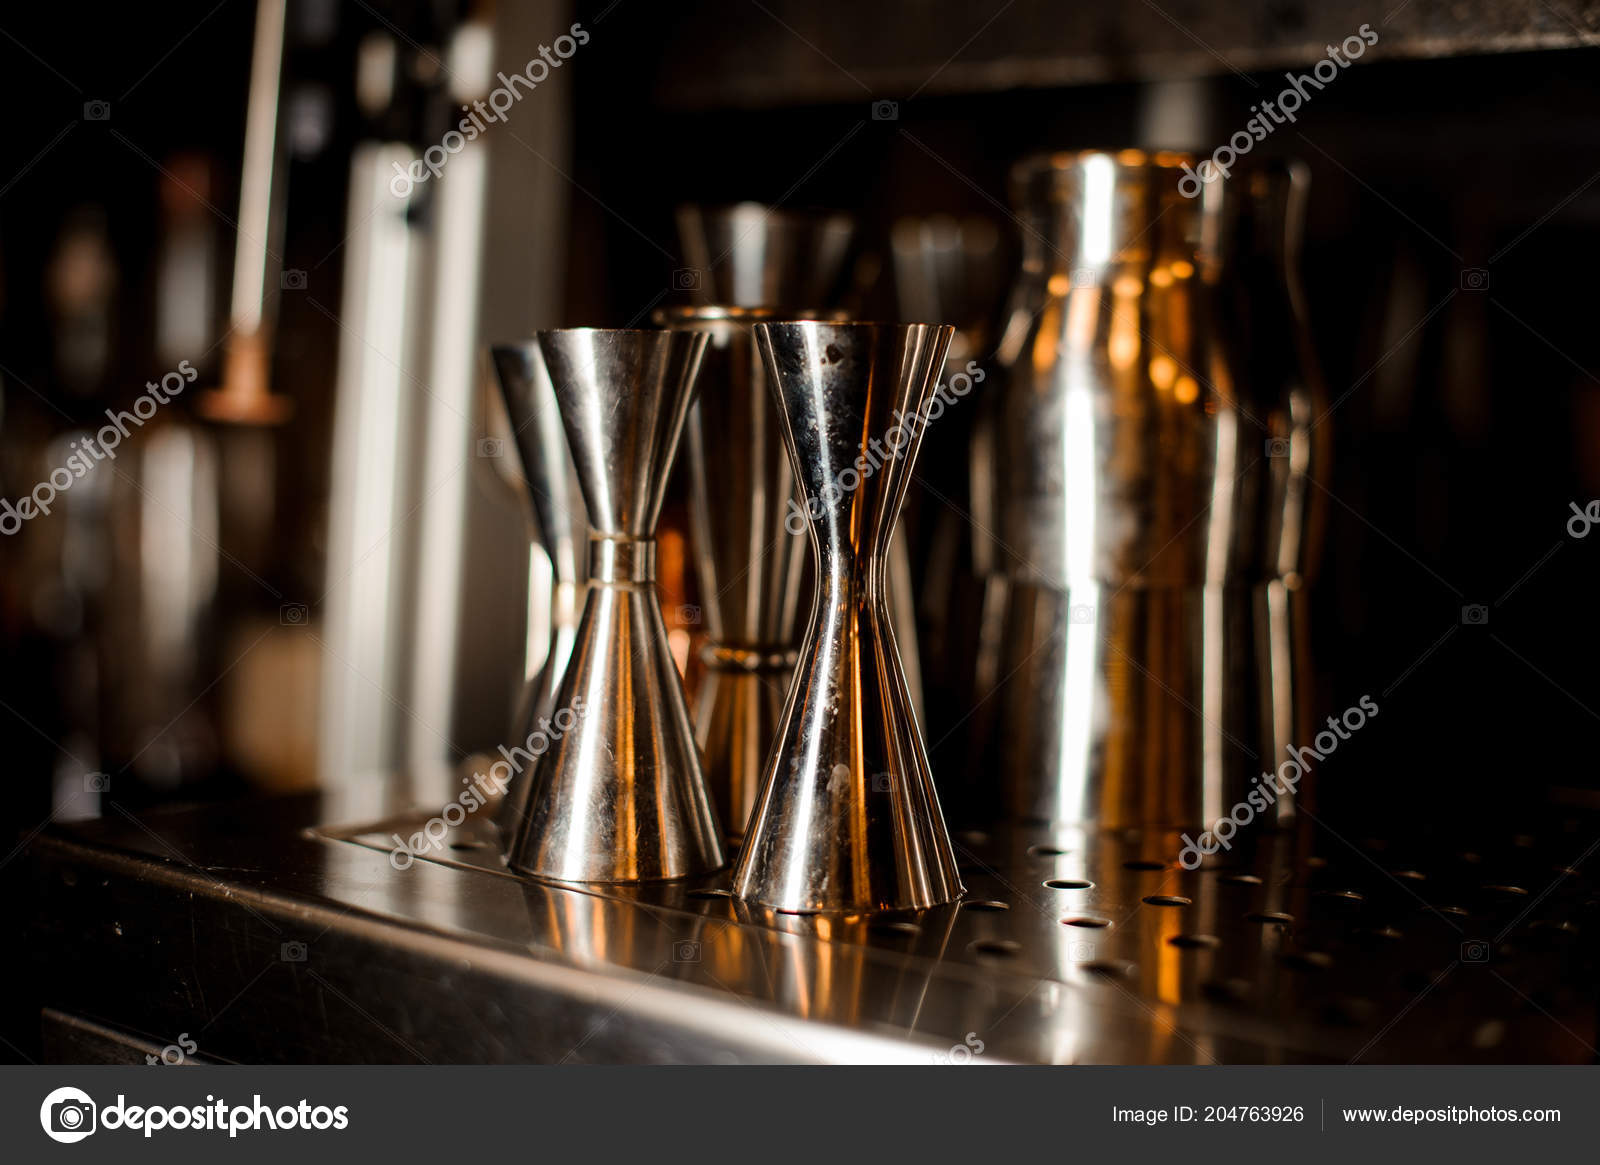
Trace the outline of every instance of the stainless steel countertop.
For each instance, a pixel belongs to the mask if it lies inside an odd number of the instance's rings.
[[[35,911],[28,947],[44,1006],[160,1040],[191,1032],[205,1056],[251,1062],[1044,1062],[1048,1063],[1589,1062],[1595,1058],[1594,883],[1585,871],[1558,872],[1588,846],[1577,826],[1464,854],[1278,833],[1222,868],[1185,871],[1176,860],[1181,843],[1165,836],[1108,836],[1017,827],[955,834],[968,894],[960,906],[904,915],[847,918],[752,913],[726,896],[726,878],[638,887],[571,887],[526,881],[503,870],[487,823],[452,830],[439,857],[396,871],[388,849],[421,827],[426,814],[331,828],[314,797],[53,826],[30,845]]]

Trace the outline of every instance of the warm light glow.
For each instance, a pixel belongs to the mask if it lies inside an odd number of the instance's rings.
[[[1126,298],[1136,297],[1143,292],[1143,284],[1137,277],[1130,275],[1122,275],[1117,278],[1113,285],[1113,291],[1116,296]]]
[[[1174,398],[1178,403],[1187,404],[1193,403],[1198,397],[1199,393],[1198,385],[1192,377],[1185,375],[1177,379],[1174,389]]]
[[[1186,279],[1191,277],[1194,273],[1194,266],[1189,262],[1185,260],[1177,260],[1172,263],[1170,269],[1174,277],[1181,279]]]
[[[1159,390],[1168,390],[1172,388],[1177,376],[1177,364],[1171,357],[1164,355],[1158,355],[1151,360],[1149,367],[1149,377],[1153,385]]]
[[[1113,368],[1120,370],[1132,368],[1138,359],[1141,345],[1138,327],[1138,306],[1136,301],[1129,299],[1119,299],[1114,306],[1109,337],[1107,345],[1108,359]]]
[[[1149,279],[1152,286],[1159,288],[1166,288],[1171,286],[1173,279],[1171,271],[1165,267],[1157,267],[1150,272]]]
[[[1090,348],[1094,342],[1099,319],[1100,294],[1098,289],[1093,289],[1071,299],[1064,327],[1065,342],[1071,350],[1080,351]],[[1037,357],[1039,353],[1036,347],[1036,366],[1041,371],[1048,371],[1050,365],[1040,366]],[[1044,330],[1041,323],[1041,335]]]
[[[1070,276],[1064,273],[1058,273],[1049,277],[1047,288],[1050,294],[1058,296],[1064,295],[1072,288],[1072,282]]]
[[[1042,313],[1032,352],[1033,366],[1037,372],[1046,373],[1054,365],[1058,347],[1060,325],[1060,305],[1051,301]],[[1079,312],[1081,304],[1092,297],[1074,297],[1068,301],[1072,306],[1073,312]]]

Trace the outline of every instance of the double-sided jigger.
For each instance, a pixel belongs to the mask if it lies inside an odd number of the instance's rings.
[[[679,878],[713,871],[724,864],[721,835],[699,762],[681,682],[671,654],[654,584],[655,532],[669,471],[692,396],[707,337],[691,332],[572,329],[538,333],[537,339],[557,402],[591,527],[588,554],[588,593],[569,662],[554,697],[555,722],[569,724],[534,761],[525,815],[508,852],[508,864],[519,872],[555,880],[610,883]]]
[[[732,885],[736,897],[781,911],[858,911],[925,908],[954,900],[963,892],[897,648],[887,601],[885,561],[923,430],[918,418],[932,394],[954,330],[950,327],[797,321],[757,323],[753,329],[780,408],[784,439],[803,498],[817,580],[814,611]]]
[[[537,341],[494,347],[490,352],[521,463],[540,543],[549,561],[551,593],[548,597],[548,640],[543,664],[525,691],[517,716],[517,740],[532,738],[540,722],[556,712],[555,695],[575,643],[586,578],[588,523],[554,392]],[[505,836],[513,838],[525,812],[532,773],[526,771],[514,776],[495,815],[495,823]]]

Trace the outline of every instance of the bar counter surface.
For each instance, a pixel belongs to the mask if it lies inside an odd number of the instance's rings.
[[[1059,1063],[1588,1063],[1595,1054],[1595,885],[1587,871],[1566,868],[1591,832],[1570,819],[1539,838],[1522,835],[1434,854],[1373,837],[1353,844],[1305,825],[1186,870],[1175,837],[1014,828],[954,833],[966,895],[958,905],[915,913],[862,916],[771,914],[730,899],[726,872],[703,880],[627,887],[567,886],[521,879],[503,869],[492,825],[470,819],[411,863],[393,847],[424,827],[426,813],[349,824],[315,797],[151,813],[48,828],[26,850],[33,910],[25,948],[51,1060],[141,1061],[187,1035],[197,1060],[255,1063],[735,1063],[768,1062]]]

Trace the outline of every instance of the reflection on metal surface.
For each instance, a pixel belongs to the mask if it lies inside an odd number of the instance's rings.
[[[196,991],[233,1001],[208,1027],[207,1052],[249,1062],[922,1062],[956,1059],[970,1032],[985,1045],[973,1063],[1587,1062],[1592,1059],[1594,877],[1551,866],[1581,852],[1596,833],[1593,819],[1548,820],[1531,837],[1493,830],[1433,838],[1411,829],[1352,843],[1306,826],[1262,836],[1190,871],[1174,861],[1184,842],[1172,834],[1008,827],[954,837],[970,899],[957,909],[870,917],[782,915],[730,901],[724,878],[584,888],[515,878],[501,866],[488,823],[468,820],[403,872],[391,867],[392,836],[422,829],[420,815],[323,833],[304,829],[331,809],[306,798],[50,827],[30,844],[29,950],[51,959],[51,1004],[140,1030],[182,1030]],[[186,990],[172,990],[172,963],[148,958],[152,941],[177,957]],[[1494,974],[1460,961],[1468,945],[1491,957]],[[305,943],[306,963],[284,962],[282,945]]]
[[[1283,609],[1278,558],[1289,515],[1278,456],[1291,448],[1292,395],[1282,379],[1239,378],[1230,312],[1241,292],[1232,264],[1247,215],[1232,210],[1247,182],[1207,184],[1193,200],[1178,191],[1186,155],[1128,152],[1049,155],[1020,163],[1012,176],[1025,230],[1024,268],[1001,349],[1008,380],[989,401],[991,430],[975,448],[973,474],[996,483],[990,511],[979,520],[997,533],[980,556],[991,572],[981,675],[991,686],[994,721],[973,762],[1000,772],[1001,812],[1010,817],[1116,826],[1197,824],[1229,811],[1286,740],[1279,688],[1290,679],[1283,659],[1274,659],[1274,613]],[[1274,816],[1287,820],[1291,800],[1281,798]]]
[[[761,972],[764,988],[787,1009],[808,1020],[857,1026],[870,1022],[910,1034],[916,1033],[933,974],[945,953],[959,910],[953,903],[894,915],[794,915],[735,900],[734,911],[751,938],[747,961]],[[885,937],[903,956],[896,975],[884,975],[873,959],[872,943]]]
[[[931,397],[953,329],[938,326],[846,324],[809,321],[756,324],[755,333],[781,406],[784,437],[805,503],[817,582],[814,612],[733,885],[739,897],[780,910],[862,910],[929,907],[956,899],[962,891],[903,673],[887,605],[884,559],[914,463],[922,425],[911,420]]]
[[[587,566],[587,516],[561,421],[556,398],[537,340],[494,348],[491,355],[519,455],[544,562],[530,562],[530,588],[535,580],[548,586],[548,640],[538,675],[530,677],[517,718],[516,739],[525,739],[536,727],[538,719],[556,711],[555,690],[563,675],[575,641]],[[516,775],[497,812],[496,822],[513,837],[525,810],[531,773]],[[549,578],[537,573],[543,567]]]
[[[724,863],[720,833],[699,762],[679,676],[671,657],[654,584],[654,536],[669,470],[690,403],[707,338],[697,333],[576,329],[540,333],[537,337],[564,425],[590,522],[588,595],[568,666],[556,691],[555,708],[577,714],[577,721],[535,759],[527,809],[509,852],[510,865],[523,873],[569,881],[620,882],[683,877],[716,869]]]
[[[779,309],[707,307],[658,312],[656,322],[668,327],[707,333],[708,344],[685,434],[691,493],[691,529],[707,636],[701,658],[705,668],[697,695],[696,732],[720,820],[731,838],[741,838],[760,787],[763,765],[776,732],[794,666],[803,543],[793,517],[798,495],[782,439],[778,408],[751,330],[757,321],[785,317]]]

